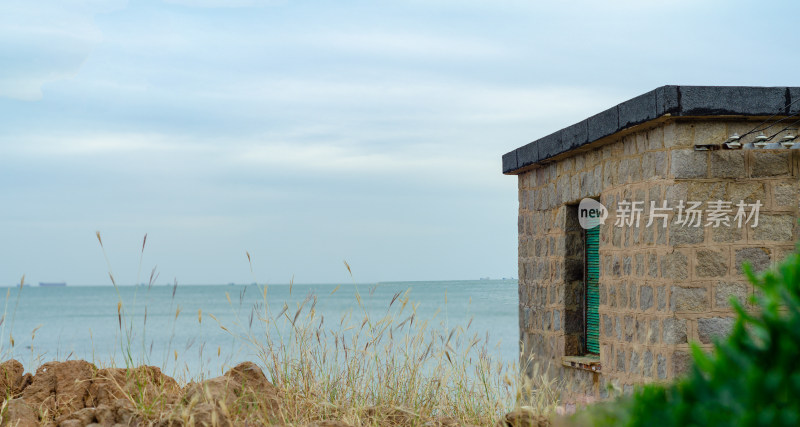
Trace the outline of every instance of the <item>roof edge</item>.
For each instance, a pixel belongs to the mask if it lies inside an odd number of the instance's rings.
[[[754,116],[789,115],[800,114],[800,87],[708,86],[684,86],[669,85],[660,87],[628,100],[579,122],[529,143],[509,152],[502,156],[502,169],[504,174],[514,174],[525,168],[617,133],[625,129],[651,121],[666,115],[679,117],[720,116]]]

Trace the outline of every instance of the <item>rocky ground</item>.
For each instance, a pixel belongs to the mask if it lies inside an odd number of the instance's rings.
[[[316,421],[295,423],[292,415],[308,420],[308,414],[300,414],[281,406],[287,400],[275,386],[270,383],[257,365],[247,362],[238,365],[221,376],[200,382],[192,382],[183,387],[156,367],[144,366],[133,369],[108,368],[100,369],[83,360],[45,363],[33,374],[25,373],[22,364],[14,359],[0,364],[0,388],[4,393],[0,410],[0,426],[32,427],[37,426],[67,427],[90,426],[248,426],[302,424],[323,427],[345,427],[353,424],[325,418],[323,410]],[[356,424],[402,426],[408,425],[453,426],[462,425],[456,420],[445,418],[433,420],[418,420],[412,412],[397,408],[369,407],[358,413]],[[497,426],[545,426],[550,424],[547,418],[516,410],[497,421]]]

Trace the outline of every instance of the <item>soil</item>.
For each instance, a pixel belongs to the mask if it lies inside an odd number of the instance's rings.
[[[14,359],[0,364],[0,427],[10,426],[25,427],[46,426],[50,427],[193,426],[253,426],[293,424],[280,409],[280,391],[268,381],[260,368],[252,362],[241,363],[218,377],[199,382],[192,382],[182,387],[172,378],[164,374],[157,367],[143,366],[131,369],[112,368],[100,369],[83,360],[44,363],[33,375],[25,372],[22,364]],[[368,425],[385,425],[400,426],[418,424],[410,412],[397,408],[384,409],[372,407],[366,409],[361,419]],[[547,418],[515,410],[497,421],[496,427],[550,426]],[[351,425],[337,420],[320,420],[307,426],[326,427],[347,427]],[[426,422],[430,426],[452,427],[461,425],[457,420],[442,418]]]

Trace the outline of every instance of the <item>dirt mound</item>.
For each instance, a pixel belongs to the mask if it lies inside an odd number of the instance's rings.
[[[125,425],[188,426],[221,426],[240,425],[240,421],[254,414],[268,414],[277,409],[277,389],[268,381],[259,367],[253,363],[245,362],[228,371],[222,376],[181,388],[175,380],[164,374],[157,367],[145,366],[132,369],[99,369],[85,361],[50,362],[41,366],[34,375],[24,373],[23,365],[14,359],[0,364],[0,386],[4,392],[0,400],[7,408],[0,419],[0,426],[17,426],[21,427],[45,425],[64,427],[74,427],[95,424],[102,426]],[[248,422],[253,426],[260,423]]]
[[[273,415],[278,408],[278,391],[267,379],[260,368],[251,362],[243,362],[225,373],[221,376],[198,383],[192,382],[186,386],[182,400],[184,404],[190,408],[191,418],[198,424],[208,421],[221,426],[230,425],[231,420],[245,420],[256,410],[266,411],[266,416]]]
[[[496,427],[549,427],[552,425],[549,418],[525,409],[519,409],[508,413],[496,423]]]
[[[46,363],[37,369],[31,384],[22,390],[22,399],[29,405],[40,411],[46,418],[59,416],[65,414],[70,414],[84,408],[93,376],[96,370],[93,364],[79,360],[62,362],[52,362]]]
[[[6,396],[12,396],[17,395],[32,382],[32,374],[24,374],[24,369],[22,364],[15,360],[10,360],[0,364],[0,393],[3,393],[0,397],[0,403],[4,400]]]
[[[97,427],[142,426],[174,427],[193,426],[247,426],[283,425],[298,417],[308,420],[301,406],[292,406],[293,399],[269,382],[260,368],[252,362],[241,363],[218,377],[199,382],[192,382],[183,387],[156,367],[144,366],[131,369],[97,369],[94,365],[84,361],[49,362],[41,366],[34,375],[24,373],[23,365],[14,359],[0,364],[0,387],[4,393],[0,398],[3,409],[0,413],[0,426]],[[449,427],[465,426],[457,420],[444,416],[428,419],[410,410],[390,405],[369,406],[350,414],[341,413],[341,418],[358,425]],[[497,423],[497,427],[527,427],[550,426],[549,419],[521,409],[507,414]],[[309,427],[351,427],[347,422],[336,420],[340,416],[312,415],[322,418],[310,422]]]

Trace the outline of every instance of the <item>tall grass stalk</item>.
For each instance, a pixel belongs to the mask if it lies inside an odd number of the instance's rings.
[[[462,423],[490,425],[502,414],[515,408],[525,408],[540,414],[554,413],[558,400],[556,381],[547,376],[547,370],[529,360],[524,361],[521,372],[531,372],[531,376],[521,376],[518,363],[501,363],[493,358],[488,335],[483,339],[470,328],[472,322],[450,328],[446,318],[439,327],[431,326],[436,319],[419,319],[408,291],[395,294],[390,301],[380,302],[384,309],[365,303],[355,282],[353,288],[357,312],[348,309],[338,321],[326,319],[315,311],[318,295],[310,294],[292,308],[286,303],[277,315],[270,316],[266,285],[262,286],[263,312],[259,304],[252,308],[250,318],[262,323],[263,329],[241,324],[238,316],[234,325],[220,327],[245,342],[255,351],[271,382],[281,390],[280,423],[300,424],[328,419],[338,419],[356,425],[382,425],[400,416],[403,425],[421,425],[430,421],[452,419]],[[345,262],[348,271],[352,278],[351,267]]]

